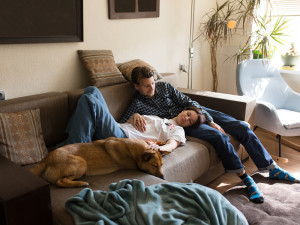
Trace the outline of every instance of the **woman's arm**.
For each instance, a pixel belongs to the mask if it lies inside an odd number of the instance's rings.
[[[171,153],[171,151],[177,148],[177,147],[182,143],[173,139],[169,139],[166,143],[165,145],[161,146],[158,145],[154,143],[150,145],[150,148],[155,150],[159,150],[162,154],[167,154]]]

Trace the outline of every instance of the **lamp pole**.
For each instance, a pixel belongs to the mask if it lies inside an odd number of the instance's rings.
[[[194,52],[193,44],[194,34],[194,22],[195,4],[195,0],[191,0],[191,11],[190,26],[190,30],[189,47],[189,55],[188,72],[188,88],[191,89],[192,89],[192,75],[193,77],[192,68]]]

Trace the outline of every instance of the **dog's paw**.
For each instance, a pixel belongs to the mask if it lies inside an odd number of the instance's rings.
[[[82,184],[81,185],[82,187],[89,186],[89,183],[85,182],[81,182]]]

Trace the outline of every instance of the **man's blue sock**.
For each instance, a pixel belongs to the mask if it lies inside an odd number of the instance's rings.
[[[277,166],[275,168],[271,169],[269,169],[269,176],[271,179],[284,180],[290,181],[293,182],[298,183],[300,182],[299,179],[295,178],[295,177],[285,170]]]
[[[243,182],[247,187],[249,195],[249,199],[254,202],[257,203],[263,203],[264,201],[263,195],[262,194],[258,188],[258,187],[254,180],[246,173],[241,176],[240,177]]]

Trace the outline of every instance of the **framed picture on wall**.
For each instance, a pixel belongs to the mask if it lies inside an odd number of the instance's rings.
[[[109,18],[112,19],[124,19],[143,18],[148,18],[159,17],[159,6],[160,0],[109,0]]]
[[[0,44],[19,43],[40,43],[63,42],[83,42],[83,0],[9,0],[7,1],[0,1]]]

